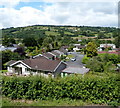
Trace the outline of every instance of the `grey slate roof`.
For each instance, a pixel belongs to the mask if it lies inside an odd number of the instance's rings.
[[[6,65],[10,65],[16,62],[15,60],[10,60],[10,61],[6,63]]]
[[[48,53],[41,54],[46,57],[51,58],[53,57],[53,55],[47,52]]]
[[[60,54],[54,51],[51,51],[51,53],[57,56],[60,56]]]
[[[62,72],[74,74],[76,73],[77,74],[83,74],[87,73],[90,69],[89,68],[85,68],[75,67],[69,67],[65,68]]]
[[[48,71],[52,71],[53,72],[59,64],[61,61],[59,60],[51,60],[44,57],[40,57],[38,58],[32,59],[18,60],[21,61],[27,65],[32,69],[39,70]],[[14,63],[18,61],[12,61],[14,60],[10,61],[6,64],[9,65],[10,65],[14,64],[15,65]]]
[[[118,67],[120,67],[120,64],[117,64]]]

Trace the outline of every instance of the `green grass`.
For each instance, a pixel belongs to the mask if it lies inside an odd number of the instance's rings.
[[[73,33],[69,32],[64,32],[64,34],[69,35],[75,35]]]
[[[83,106],[91,104],[90,102],[84,102],[81,100],[71,100],[67,98],[67,99],[52,100],[12,100],[8,98],[5,98],[5,96],[2,100],[2,106]]]
[[[59,35],[59,33],[57,32],[50,31],[46,31],[45,34],[48,35]]]
[[[74,55],[70,54],[66,57],[66,61],[68,61],[72,58],[74,58]]]
[[[0,70],[0,73],[5,73],[9,71],[6,70]]]

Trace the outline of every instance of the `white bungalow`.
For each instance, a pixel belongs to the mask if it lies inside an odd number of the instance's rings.
[[[41,74],[40,75],[48,77],[50,74],[53,77],[55,77],[62,72],[62,70],[66,68],[66,64],[59,60],[51,60],[46,58],[42,56],[41,57],[33,59],[28,59],[16,61],[13,60],[8,62],[7,65],[8,74],[9,73],[11,73],[19,75],[28,75],[33,74],[33,75],[37,74]]]

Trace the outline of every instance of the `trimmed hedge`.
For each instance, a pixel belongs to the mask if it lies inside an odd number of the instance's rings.
[[[2,79],[2,91],[3,95],[12,99],[33,99],[31,100],[39,99],[43,100],[50,99],[71,98],[69,99],[80,99],[84,101],[90,101],[97,104],[105,103],[109,104],[110,103],[120,103],[120,95],[119,91],[120,85],[119,86],[120,81],[119,76],[115,76],[106,78],[89,76],[90,75],[85,75],[84,77],[80,76],[72,75],[74,76],[64,77],[66,78],[55,79],[49,78],[47,79],[40,76],[23,77],[19,77],[13,76],[15,77],[10,77],[4,76]]]

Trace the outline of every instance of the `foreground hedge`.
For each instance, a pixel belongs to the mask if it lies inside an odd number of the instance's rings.
[[[2,79],[2,92],[6,97],[10,97],[12,99],[42,99],[42,100],[51,98],[54,99],[66,98],[75,99],[80,99],[84,101],[91,101],[94,103],[112,103],[110,102],[120,103],[119,82],[120,84],[119,77],[117,76],[107,78],[86,76],[82,77],[78,76],[73,76],[60,79],[46,79],[39,76],[25,77],[8,77],[4,76]]]

